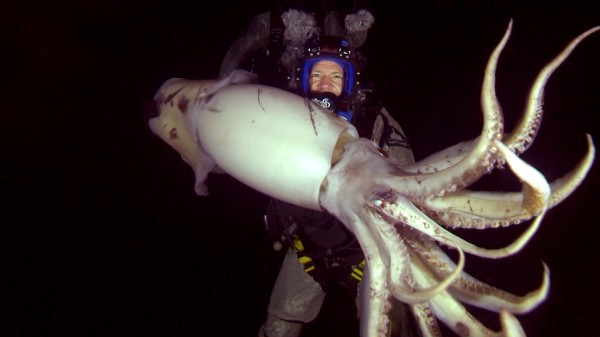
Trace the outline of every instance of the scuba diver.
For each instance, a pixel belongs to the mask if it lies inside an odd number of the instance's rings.
[[[400,126],[374,96],[373,92],[362,85],[360,69],[365,61],[356,50],[365,40],[367,31],[374,21],[370,12],[362,11],[346,16],[345,27],[341,25],[339,12],[333,11],[325,13],[320,28],[314,15],[294,9],[283,12],[273,11],[259,15],[252,20],[245,35],[240,37],[231,47],[223,61],[220,74],[223,78],[236,68],[245,68],[257,74],[259,83],[287,89],[314,100],[328,110],[353,124],[357,129],[360,136],[374,140],[386,155],[401,165],[414,163],[412,151]],[[288,248],[271,294],[266,320],[260,329],[259,336],[270,337],[290,337],[299,336],[303,325],[314,320],[322,307],[327,291],[334,287],[343,288],[357,299],[357,287],[362,278],[362,271],[365,265],[363,253],[355,237],[343,224],[330,214],[300,207],[275,200],[270,201],[264,223],[275,242],[274,249],[281,249],[285,244]],[[411,336],[406,306],[394,301],[395,312],[391,328],[392,336]]]

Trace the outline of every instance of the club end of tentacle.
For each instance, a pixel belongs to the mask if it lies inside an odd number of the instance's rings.
[[[517,318],[511,313],[507,310],[502,310],[500,313],[500,320],[502,331],[500,336],[507,337],[524,337],[526,336],[525,332]]]
[[[532,166],[528,164],[517,156],[505,145],[500,141],[496,141],[495,143],[499,151],[517,177],[520,178],[523,183],[523,209],[526,214],[536,215],[546,209],[550,196],[550,187],[544,176],[536,169]]]
[[[574,192],[574,191],[583,181],[591,168],[594,161],[596,152],[593,140],[591,134],[586,134],[588,149],[584,157],[575,168],[560,178],[550,184],[551,190],[551,194],[548,208],[553,207],[561,202]]]
[[[543,263],[543,275],[541,283],[537,288],[524,295],[518,295],[507,292],[480,281],[468,275],[464,275],[449,289],[449,293],[454,297],[462,302],[467,303],[480,308],[495,312],[499,312],[502,310],[507,310],[514,314],[526,314],[537,308],[547,298],[550,287],[550,272],[548,266]]]
[[[506,136],[503,142],[513,151],[518,154],[522,153],[527,150],[534,140],[541,125],[543,113],[544,90],[546,84],[553,73],[571,54],[577,45],[593,33],[600,31],[600,26],[596,26],[584,32],[571,41],[559,54],[542,69],[534,81],[530,90],[523,114],[517,125],[511,134]]]
[[[539,287],[522,296],[519,296],[499,290],[491,290],[486,298],[481,300],[481,303],[471,303],[473,304],[489,310],[501,312],[502,310],[506,310],[514,314],[526,314],[534,310],[542,303],[546,300],[550,290],[550,271],[548,266],[543,261],[543,274],[541,283]],[[469,302],[469,299],[458,295],[466,301],[464,302]]]
[[[495,83],[496,71],[499,57],[509,38],[512,27],[511,19],[502,39],[491,54],[485,70],[481,93],[481,106],[484,118],[482,132],[472,147],[469,153],[457,163],[445,168],[441,171],[429,173],[412,173],[412,168],[401,177],[399,177],[393,187],[399,190],[405,189],[407,185],[419,192],[408,191],[405,195],[417,197],[425,197],[442,196],[468,186],[477,181],[480,177],[494,168],[497,158],[496,154],[497,149],[494,143],[502,139],[504,124],[502,111],[495,92]]]
[[[535,218],[532,223],[526,231],[520,235],[517,239],[507,246],[499,249],[492,249],[484,251],[482,255],[478,256],[493,258],[502,258],[510,256],[520,252],[536,233],[540,225],[545,214],[545,210]]]
[[[539,288],[523,297],[524,299],[517,308],[505,309],[500,309],[500,320],[502,331],[502,336],[507,337],[525,337],[526,335],[517,318],[512,314],[515,313],[522,314],[530,312],[534,309],[546,299],[550,288],[550,272],[548,266],[543,262],[544,271],[542,283]]]
[[[515,307],[510,308],[511,312],[519,314],[525,314],[530,312],[536,308],[547,298],[550,288],[550,270],[546,263],[542,262],[543,266],[543,275],[541,284],[538,288],[534,290],[522,297],[522,301],[514,306]]]
[[[446,244],[451,247],[456,249],[459,255],[458,262],[454,270],[446,277],[437,284],[425,289],[420,289],[412,292],[408,292],[399,284],[400,280],[392,279],[391,274],[390,275],[391,292],[394,297],[402,302],[410,304],[416,304],[425,302],[431,299],[432,297],[445,291],[460,277],[464,269],[465,261],[465,256],[463,250],[457,245],[451,242],[446,241]]]
[[[501,108],[497,98],[495,89],[496,79],[496,73],[499,57],[507,43],[511,34],[513,23],[512,19],[511,19],[501,40],[491,54],[485,69],[484,78],[481,91],[481,107],[484,112],[484,124],[482,138],[487,136],[489,141],[496,139],[501,139],[503,131],[503,117]]]

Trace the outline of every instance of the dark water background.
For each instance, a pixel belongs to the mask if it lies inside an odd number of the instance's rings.
[[[210,181],[211,197],[201,199],[193,194],[193,174],[177,155],[149,132],[142,117],[142,104],[170,77],[215,78],[224,53],[254,15],[269,9],[270,2],[223,1],[68,1],[34,4],[3,2],[0,7],[0,189],[2,196],[0,219],[0,336],[255,336],[262,321],[281,256],[272,251],[261,224],[266,198],[228,177],[215,175]],[[509,130],[521,112],[528,87],[539,69],[576,35],[600,22],[599,1],[428,1],[377,1],[367,3],[377,18],[364,50],[370,61],[370,75],[377,84],[388,109],[403,126],[418,158],[477,135],[480,129],[479,93],[484,65],[512,16],[514,20],[513,35],[499,63],[498,90]],[[523,295],[540,283],[541,259],[551,267],[551,291],[547,302],[521,320],[530,336],[594,336],[600,333],[598,245],[599,173],[596,164],[588,178],[575,194],[548,214],[534,240],[517,256],[493,262],[467,256],[467,270],[483,280]],[[584,132],[599,138],[600,81],[600,33],[586,40],[550,80],[546,96],[546,114],[538,140],[524,157],[552,180],[567,172],[585,152]],[[319,320],[307,328],[304,336],[353,336],[352,300],[332,296]],[[493,233],[463,233],[480,242],[513,237],[521,228]],[[488,183],[493,185],[508,179],[506,174]]]

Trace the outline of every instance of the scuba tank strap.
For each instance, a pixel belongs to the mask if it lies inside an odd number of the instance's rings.
[[[355,110],[354,115],[355,120],[353,122],[360,136],[369,139],[374,139],[374,125],[377,118],[380,114],[383,107],[375,97],[372,91],[367,89],[361,89],[355,100],[354,109]]]
[[[297,233],[298,228],[292,216],[289,216],[284,213],[282,209],[282,202],[278,200],[272,199],[268,202],[266,214],[264,216],[264,224],[269,238],[274,242],[273,247],[277,252],[282,249],[284,244],[291,247],[296,251],[305,249],[299,239],[295,240],[294,238],[298,238]]]
[[[281,17],[282,13],[281,5],[278,5],[270,11],[270,20],[269,24],[270,28],[269,43],[267,49],[267,53],[275,53],[275,59],[278,59],[283,48],[284,25]]]
[[[382,123],[383,121],[383,126],[381,135],[379,139],[378,146],[382,149],[384,145],[389,142],[393,133],[393,130],[387,117],[384,115],[379,111],[376,113],[380,116]]]

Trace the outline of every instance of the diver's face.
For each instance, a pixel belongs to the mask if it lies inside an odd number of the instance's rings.
[[[311,92],[330,92],[337,96],[341,95],[343,87],[343,83],[344,75],[342,67],[338,63],[328,60],[324,60],[315,64],[311,70],[310,74],[309,85]]]

